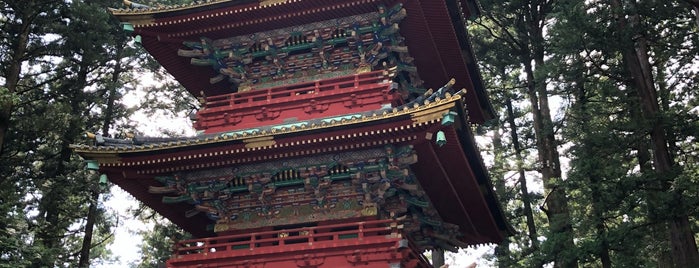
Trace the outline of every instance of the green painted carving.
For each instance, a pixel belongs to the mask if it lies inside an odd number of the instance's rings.
[[[174,178],[173,177],[165,176],[158,176],[154,177],[154,179],[159,182],[165,184],[169,181],[174,180]]]
[[[184,42],[185,49],[180,49],[177,55],[191,58],[191,64],[198,66],[211,66],[218,74],[210,79],[210,83],[218,83],[227,79],[231,86],[231,91],[245,91],[253,88],[266,88],[350,74],[361,70],[399,67],[399,71],[404,72],[398,79],[406,91],[413,92],[420,92],[421,81],[417,76],[417,70],[412,64],[413,59],[408,54],[408,49],[399,33],[399,24],[406,16],[406,10],[399,4],[389,9],[379,6],[376,12],[256,33],[249,35],[213,40],[203,37],[197,42]]]
[[[179,196],[163,196],[162,198],[162,202],[168,204],[176,203],[187,202],[193,201],[191,196],[187,195],[183,195]]]
[[[405,231],[424,248],[458,244],[459,227],[443,222],[419,184],[409,167],[418,161],[412,146],[387,147],[335,154],[320,155],[303,158],[282,160],[222,169],[175,174],[155,178],[164,186],[153,187],[151,193],[166,194],[162,199],[164,203],[177,203],[186,202],[192,204],[193,209],[186,212],[187,218],[204,212],[215,224],[215,232],[270,226],[294,224],[369,216],[398,219],[405,227]]]
[[[422,208],[426,208],[429,206],[429,202],[422,200],[419,199],[415,197],[410,197],[405,199],[405,200],[412,205],[414,205]]]

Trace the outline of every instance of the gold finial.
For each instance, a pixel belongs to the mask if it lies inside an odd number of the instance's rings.
[[[128,6],[127,7],[136,9],[141,8],[149,8],[151,7],[143,4],[135,3],[131,1],[127,0],[123,0],[124,5]]]
[[[453,77],[452,80],[451,78],[447,84],[449,86],[453,86],[455,84],[455,80]]]
[[[371,66],[369,65],[360,65],[356,70],[356,72],[354,73],[359,74],[369,72],[371,71]]]

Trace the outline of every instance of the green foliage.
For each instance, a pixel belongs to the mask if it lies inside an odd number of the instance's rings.
[[[16,105],[19,101],[17,94],[16,94],[5,87],[0,86],[0,109],[5,109],[3,108],[9,105],[12,106]]]
[[[620,11],[614,11],[606,1],[481,0],[485,14],[469,30],[499,118],[485,126],[494,143],[488,149],[494,158],[491,171],[497,193],[516,232],[490,256],[500,267],[539,267],[559,257],[577,261],[579,265],[589,267],[633,267],[654,266],[668,260],[667,219],[689,216],[695,238],[699,229],[699,141],[699,68],[699,32],[685,1],[626,0]],[[86,130],[112,136],[131,130],[134,124],[127,119],[137,108],[151,114],[162,110],[183,115],[198,105],[142,48],[129,44],[117,21],[106,12],[106,7],[120,7],[120,1],[20,1],[2,0],[0,8],[0,143],[0,267],[77,267],[82,245],[90,203],[95,203],[96,174],[85,171],[82,160],[70,153],[70,143],[89,143],[81,136]],[[553,145],[568,163],[558,187],[566,191],[565,199],[569,206],[574,248],[562,251],[557,247],[569,238],[551,230],[551,221],[542,209],[549,195],[532,185],[541,185],[540,137],[549,135],[559,142]],[[651,62],[653,83],[658,92],[659,113],[653,118],[642,117],[639,98],[622,52],[639,39],[647,40]],[[141,216],[153,229],[144,232],[139,267],[154,267],[169,258],[173,242],[189,236],[157,215]],[[90,259],[94,262],[112,261],[107,245],[113,240],[114,216],[99,204],[95,216],[95,234],[91,241]],[[674,163],[670,172],[660,174],[655,171],[649,129],[661,125]],[[538,135],[532,117],[542,100],[561,105]],[[146,91],[141,106],[129,110],[120,99],[135,87]],[[640,19],[634,26],[620,31],[617,12]],[[137,78],[149,71],[159,83],[145,85]],[[182,4],[190,0],[156,1],[161,4]],[[153,0],[142,3],[156,6]],[[543,39],[534,34],[541,30]]]
[[[163,264],[171,257],[176,242],[192,238],[190,234],[185,232],[180,228],[173,224],[168,220],[157,214],[149,208],[142,206],[133,214],[146,224],[154,226],[150,230],[138,232],[144,238],[140,244],[141,260],[135,263],[130,264],[131,267],[146,268],[153,268]]]
[[[534,47],[520,41],[532,40],[520,30],[532,27],[531,20],[548,9],[550,18],[545,23],[545,61],[535,67],[535,82],[545,81],[549,92],[560,96],[561,116],[554,116],[554,129],[560,141],[558,147],[569,164],[562,185],[566,190],[575,242],[574,250],[563,252],[570,258],[577,259],[580,265],[594,267],[643,267],[671,263],[666,222],[679,217],[688,217],[693,224],[691,232],[697,237],[698,200],[697,189],[697,139],[699,116],[697,109],[699,38],[693,16],[684,4],[677,1],[624,1],[623,11],[634,27],[618,28],[618,16],[607,1],[482,1],[486,18],[476,21],[469,31],[474,35],[474,46],[483,66],[484,77],[490,88],[494,106],[504,105],[509,98],[520,110],[514,114],[525,129],[530,119],[522,116],[532,107],[522,100],[521,88],[526,87],[523,62],[512,55],[536,54]],[[509,239],[509,255],[497,259],[499,267],[525,267],[538,266],[553,259],[551,242],[561,238],[550,232],[549,223],[537,219],[536,224],[542,230],[541,239],[545,241],[540,249],[531,248],[526,237],[528,232],[521,216],[521,196],[501,194],[517,234]],[[623,54],[629,47],[629,41],[647,40],[654,86],[658,93],[659,114],[653,118],[643,118],[638,94]],[[675,164],[669,172],[656,172],[650,129],[660,124],[668,140],[668,147]],[[515,173],[518,160],[512,157],[497,160],[499,155],[512,156],[512,148],[504,144],[496,155],[495,175]],[[519,138],[532,149],[540,146],[525,133]],[[523,10],[538,4],[548,5],[534,15]],[[504,134],[502,140],[510,139],[500,124],[490,129]],[[542,199],[532,199],[534,207],[542,206]],[[510,192],[517,192],[516,185],[506,184]],[[539,153],[533,150],[524,150],[534,155]],[[634,50],[640,45],[631,43]]]
[[[116,71],[119,65],[128,64],[126,57],[134,50],[125,45],[125,36],[117,31],[118,22],[108,14],[106,8],[118,1],[1,1],[0,7],[3,20],[1,24],[0,49],[8,53],[0,53],[0,74],[4,83],[1,94],[0,125],[4,139],[0,139],[0,205],[0,267],[55,267],[78,266],[86,226],[89,203],[95,203],[93,192],[97,190],[97,175],[86,171],[82,159],[72,154],[69,144],[86,142],[82,136],[85,131],[97,132],[105,126],[114,126],[114,122],[129,114],[118,101],[108,109],[108,100],[124,94],[123,81],[129,77]],[[106,247],[113,239],[114,216],[102,206],[97,206],[94,218],[95,230],[90,244],[90,258],[96,261],[110,261],[110,253]]]

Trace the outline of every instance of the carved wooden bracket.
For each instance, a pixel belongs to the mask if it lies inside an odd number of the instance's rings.
[[[324,258],[318,258],[313,254],[304,254],[301,259],[297,260],[296,261],[296,265],[300,268],[315,268],[320,266],[324,264]]]
[[[351,108],[354,107],[359,107],[363,106],[363,105],[362,101],[358,98],[356,94],[351,94],[350,96],[345,98],[343,103],[345,107]]]
[[[242,116],[237,115],[233,115],[226,113],[224,113],[224,120],[226,123],[234,125],[240,123],[242,120]]]
[[[352,264],[354,265],[365,264],[366,262],[367,261],[362,259],[366,258],[362,255],[366,254],[359,250],[355,250],[351,255],[346,256],[347,261]]]
[[[305,107],[304,108],[304,112],[309,113],[315,113],[313,112],[321,113],[325,111],[329,108],[329,105],[325,103],[320,103],[315,100],[310,100],[309,104]]]
[[[269,110],[265,107],[261,107],[261,112],[255,115],[256,119],[260,121],[271,120],[276,118],[279,117],[280,113],[280,111],[277,111]]]

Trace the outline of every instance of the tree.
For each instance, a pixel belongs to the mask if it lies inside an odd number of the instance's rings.
[[[570,163],[570,169],[554,168],[542,171],[561,176],[564,180],[553,181],[555,186],[565,190],[565,198],[571,231],[563,235],[554,231],[550,206],[548,210],[549,227],[540,229],[544,238],[539,255],[527,255],[527,246],[510,246],[509,255],[520,262],[509,262],[510,267],[529,262],[530,266],[555,260],[557,265],[574,260],[584,266],[633,267],[650,265],[684,267],[695,265],[687,257],[697,252],[692,246],[696,237],[697,191],[691,185],[696,182],[696,166],[692,162],[696,153],[698,75],[695,66],[699,52],[695,20],[680,1],[639,1],[556,1],[522,1],[515,3],[494,3],[483,1],[486,15],[473,30],[476,52],[486,73],[502,73],[498,75],[484,75],[491,89],[509,88],[514,115],[519,110],[531,110],[538,155],[543,162],[563,155]],[[563,117],[552,118],[541,97],[553,93],[562,97]],[[497,106],[507,107],[506,98],[491,93]],[[556,148],[556,154],[543,155],[542,144],[547,148]],[[522,234],[531,233],[524,224],[515,224]],[[520,95],[527,96],[530,101],[528,105],[518,100]],[[515,115],[515,122],[528,121]],[[509,86],[502,86],[508,78],[512,79]],[[522,211],[508,212],[515,217]],[[511,241],[521,240],[522,236],[515,236]],[[513,153],[512,162],[519,158]],[[527,90],[516,90],[523,85]],[[548,194],[546,203],[552,202]]]
[[[557,18],[557,24],[550,32],[557,47],[559,73],[564,74],[560,85],[570,89],[574,102],[569,123],[574,156],[571,174],[572,188],[588,190],[592,198],[583,203],[593,208],[590,223],[583,223],[578,231],[596,230],[593,248],[581,241],[581,249],[591,249],[605,267],[613,263],[635,266],[654,261],[660,266],[691,267],[679,254],[666,252],[672,242],[662,238],[664,233],[674,232],[665,227],[672,218],[683,218],[695,213],[684,204],[697,197],[688,196],[682,187],[671,190],[667,185],[677,185],[674,176],[684,173],[683,167],[673,164],[668,166],[666,162],[683,153],[673,149],[681,139],[674,138],[677,126],[696,123],[684,107],[697,97],[689,93],[684,99],[668,99],[678,91],[668,88],[669,81],[680,89],[694,84],[688,59],[696,57],[696,35],[688,37],[686,33],[691,29],[691,19],[688,15],[680,16],[682,7],[670,2],[638,1],[613,1],[609,4],[594,2],[563,1],[560,5],[564,11]],[[694,243],[693,232],[688,226],[683,233],[690,249]],[[668,80],[666,76],[668,66],[676,70],[673,78]],[[622,250],[614,244],[626,244],[629,249]],[[645,261],[631,264],[627,261],[632,258]],[[686,119],[684,122],[667,120],[676,117]],[[668,117],[671,105],[678,108]],[[666,112],[661,109],[659,103],[664,103]],[[665,161],[665,168],[657,166]],[[679,214],[673,207],[681,208]],[[605,161],[595,161],[601,157]]]
[[[550,22],[550,14],[553,8],[553,1],[533,0],[501,3],[494,1],[483,1],[483,6],[487,11],[484,20],[477,23],[494,41],[506,44],[505,48],[507,52],[499,54],[504,57],[516,56],[518,62],[510,62],[514,68],[521,68],[524,77],[525,93],[529,100],[529,107],[533,123],[538,159],[538,167],[546,192],[546,197],[541,208],[546,213],[549,224],[548,228],[552,235],[548,237],[544,245],[546,250],[551,252],[555,267],[576,267],[576,258],[570,252],[574,250],[573,233],[565,188],[562,182],[562,173],[558,148],[559,142],[556,137],[550,109],[548,88],[545,58],[547,54],[547,41],[544,35],[544,29]],[[499,61],[505,61],[502,57]]]
[[[140,245],[141,258],[140,262],[131,264],[132,267],[144,268],[149,267],[158,267],[166,262],[172,255],[175,244],[180,241],[192,238],[191,235],[161,216],[151,209],[141,204],[139,208],[134,211],[134,216],[146,224],[154,227],[147,231],[139,232],[143,239]]]
[[[0,257],[11,266],[76,266],[83,251],[82,263],[88,258],[105,258],[109,253],[105,249],[111,238],[112,220],[101,205],[88,206],[94,199],[92,195],[96,179],[84,170],[84,163],[70,151],[70,144],[81,142],[84,131],[99,128],[102,121],[101,108],[108,105],[102,97],[102,85],[107,85],[113,54],[110,49],[115,47],[112,35],[102,34],[115,26],[114,21],[105,9],[106,2],[11,1],[2,3],[3,13],[7,16],[2,25],[4,29],[0,45],[13,53],[3,55],[2,75],[6,83],[2,98],[2,150],[0,154],[4,165],[0,168],[0,184],[3,190],[3,216],[0,223],[10,236],[0,238]],[[91,221],[97,223],[93,232],[97,242],[83,244],[83,230],[88,233],[84,216],[93,211]],[[124,113],[113,112],[111,121]],[[93,249],[89,254],[84,249]],[[15,33],[21,38],[13,38]]]
[[[649,54],[649,46],[641,25],[641,14],[635,11],[638,7],[636,1],[631,1],[626,9],[619,0],[612,0],[610,6],[616,19],[617,37],[622,44],[621,53],[624,65],[632,81],[629,85],[636,89],[639,100],[643,119],[649,122],[647,130],[650,134],[650,142],[653,155],[653,165],[659,179],[661,190],[669,191],[674,180],[676,165],[668,147],[668,140],[660,114],[660,107]],[[688,267],[699,266],[699,255],[693,233],[690,228],[690,224],[688,216],[682,213],[668,217],[672,259],[678,267]],[[672,190],[672,202],[680,202],[682,193]]]

